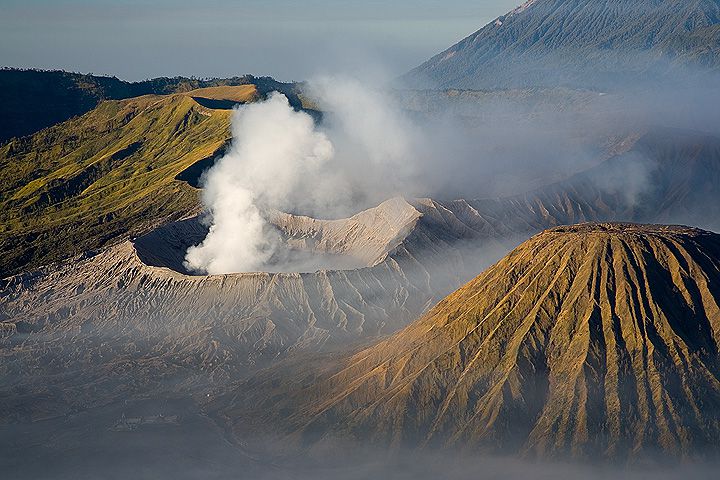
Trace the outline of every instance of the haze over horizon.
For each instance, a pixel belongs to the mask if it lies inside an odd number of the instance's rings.
[[[301,80],[310,76],[339,70],[353,72],[357,65],[372,65],[387,76],[400,75],[521,3],[517,0],[485,0],[471,4],[457,0],[386,1],[374,0],[360,4],[346,1],[311,0],[300,3],[282,0],[232,2],[228,0],[212,0],[205,2],[154,0],[147,2],[128,0],[113,2],[106,0],[3,0],[3,14],[0,18],[0,65],[25,68],[57,69],[117,76],[130,82],[160,76],[224,77],[247,73],[273,76],[282,80]]]

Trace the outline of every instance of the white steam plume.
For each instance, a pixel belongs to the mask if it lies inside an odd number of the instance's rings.
[[[336,148],[337,154],[333,164],[352,180],[355,195],[360,197],[361,202],[371,204],[376,203],[396,194],[411,195],[425,191],[421,183],[420,169],[430,158],[427,131],[411,120],[393,96],[384,91],[375,89],[357,80],[337,76],[316,78],[309,86],[310,94],[325,113],[323,125]]]
[[[293,111],[284,95],[274,93],[264,102],[243,107],[236,112],[233,124],[233,144],[229,153],[222,158],[207,172],[204,182],[203,201],[208,209],[210,224],[209,233],[202,243],[187,250],[185,265],[189,270],[214,274],[257,270],[271,257],[278,241],[277,235],[264,218],[266,209],[301,208],[335,196],[333,189],[341,187],[341,183],[323,170],[333,155],[333,147],[326,135],[315,130],[313,119],[306,113]]]
[[[312,83],[311,93],[326,115],[321,132],[309,114],[293,110],[284,95],[273,92],[266,101],[239,107],[233,120],[233,143],[228,154],[218,160],[203,178],[203,202],[206,208],[209,233],[202,243],[188,249],[184,266],[190,271],[213,274],[254,271],[266,268],[281,244],[279,234],[267,220],[268,213],[274,210],[289,211],[313,215],[333,216],[358,211],[400,193],[411,195],[417,192],[415,168],[423,142],[418,132],[390,97],[351,79],[323,78]]]

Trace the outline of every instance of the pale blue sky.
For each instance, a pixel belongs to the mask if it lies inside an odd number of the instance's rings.
[[[523,0],[397,0],[393,1],[305,0],[197,0],[0,0],[0,66],[55,68],[114,75],[130,80],[166,75],[226,76],[247,73],[273,76],[285,80],[297,80],[321,73],[362,73],[353,70],[372,68],[392,76],[404,72],[511,9]]]

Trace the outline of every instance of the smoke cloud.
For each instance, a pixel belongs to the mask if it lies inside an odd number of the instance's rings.
[[[300,208],[309,205],[317,205],[328,199],[336,198],[343,181],[333,178],[326,166],[333,156],[333,146],[325,134],[316,130],[312,117],[305,113],[293,111],[284,95],[274,92],[267,100],[261,103],[249,105],[237,111],[233,124],[234,142],[230,152],[207,172],[204,182],[203,200],[210,213],[209,233],[202,243],[188,249],[185,266],[189,269],[214,274],[257,269],[269,260],[275,250],[279,238],[266,221],[267,209]]]
[[[320,216],[335,216],[354,212],[399,193],[415,192],[413,160],[422,140],[413,126],[389,97],[350,81],[322,77],[313,84],[312,93],[327,115],[327,120],[317,127],[309,114],[292,108],[283,94],[273,93],[265,101],[241,107],[235,112],[232,131],[233,141],[230,151],[205,174],[203,181],[203,202],[207,210],[208,235],[203,242],[188,249],[184,266],[191,271],[214,274],[260,270],[281,256],[282,237],[267,219],[276,210]]]

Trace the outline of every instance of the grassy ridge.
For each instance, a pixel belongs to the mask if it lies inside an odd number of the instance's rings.
[[[227,90],[191,92],[164,96],[150,95],[119,101],[104,101],[93,111],[25,138],[12,140],[0,149],[0,277],[101,246],[119,236],[137,233],[166,218],[176,216],[195,208],[198,202],[197,191],[186,183],[175,179],[178,174],[198,161],[212,156],[229,140],[231,109],[211,109],[199,104],[192,96],[250,102],[259,95],[255,88],[245,86]]]
[[[192,90],[210,87],[244,85],[249,88],[255,85],[262,93],[277,89],[292,98],[295,88],[294,84],[278,82],[269,77],[256,77],[249,75],[227,78],[201,79],[181,77],[168,78],[164,77],[137,82],[127,82],[114,77],[99,76],[60,71],[46,71],[3,68],[0,72],[0,144],[14,137],[30,135],[42,129],[86,113],[93,109],[103,100],[121,100],[151,94],[162,95],[188,92]]]

